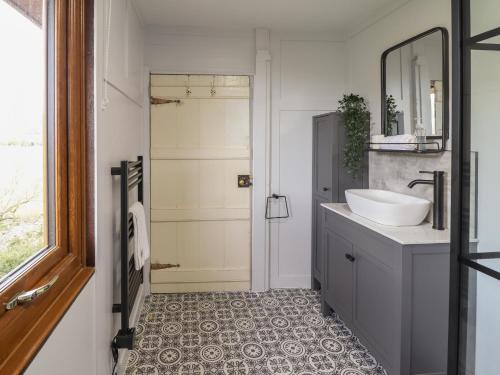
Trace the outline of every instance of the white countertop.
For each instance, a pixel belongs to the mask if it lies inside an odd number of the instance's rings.
[[[415,226],[397,227],[382,225],[370,220],[355,214],[350,210],[348,205],[344,203],[326,203],[321,205],[321,206],[333,212],[367,228],[392,240],[403,245],[432,244],[443,244],[450,243],[450,232],[448,229],[441,231],[432,229],[432,224],[427,222],[422,223],[421,225]]]

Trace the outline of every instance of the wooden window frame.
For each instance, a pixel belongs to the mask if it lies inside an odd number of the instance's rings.
[[[28,265],[11,282],[0,289],[0,374],[20,374],[28,365],[93,274],[94,246],[92,236],[92,174],[90,169],[93,165],[90,151],[92,138],[91,123],[87,117],[92,105],[92,85],[87,77],[90,59],[88,53],[92,48],[92,12],[93,2],[84,0],[54,0],[55,86],[54,130],[55,166],[55,245]],[[21,305],[9,311],[4,310],[4,304],[19,292],[30,290],[46,283],[56,275],[60,277],[49,291],[30,303]]]

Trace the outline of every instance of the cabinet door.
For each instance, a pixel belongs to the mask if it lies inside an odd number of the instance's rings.
[[[368,341],[372,350],[387,364],[387,368],[391,368],[395,363],[399,362],[400,355],[401,311],[401,300],[398,292],[401,282],[396,271],[370,255],[368,251],[354,247],[354,279],[353,292],[354,298],[353,325],[360,331],[362,336]]]
[[[313,194],[320,196],[331,202],[334,196],[334,188],[332,182],[333,156],[334,144],[333,146],[334,131],[332,121],[328,115],[323,117],[316,117],[314,120],[313,143]]]
[[[346,240],[325,228],[324,243],[324,253],[325,261],[324,278],[325,300],[341,317],[348,324],[352,322],[353,296],[353,266],[352,259],[353,245]]]
[[[312,263],[313,289],[315,285],[314,280],[318,282],[322,281],[323,264],[322,259],[323,227],[324,223],[323,222],[324,210],[321,206],[321,204],[326,202],[322,197],[313,197],[312,216],[312,258]]]

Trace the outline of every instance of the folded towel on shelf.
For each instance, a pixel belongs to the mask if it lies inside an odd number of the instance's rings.
[[[147,227],[145,211],[143,206],[140,202],[136,202],[130,206],[129,211],[132,215],[134,230],[133,242],[134,246],[134,264],[136,270],[140,270],[144,265],[146,261],[150,255],[150,250]]]
[[[379,148],[385,150],[416,150],[416,136],[409,134],[401,134],[403,135],[389,136],[385,137],[379,140]]]

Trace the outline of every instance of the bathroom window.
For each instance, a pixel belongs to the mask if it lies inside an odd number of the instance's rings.
[[[53,155],[54,115],[53,85],[49,85],[49,77],[53,75],[53,65],[48,58],[48,51],[52,37],[48,24],[50,18],[46,4],[41,1],[37,2],[31,7],[24,8],[13,1],[0,1],[0,43],[3,53],[0,62],[0,149],[0,159],[3,167],[0,176],[0,280],[6,282],[28,262],[53,246],[53,202],[54,170]]]
[[[87,261],[86,224],[87,211],[86,198],[87,186],[86,181],[87,143],[85,75],[84,7],[90,3],[74,0],[0,0],[0,44],[2,51],[0,62],[0,281],[0,373],[20,373],[32,356],[90,276],[92,271]]]

